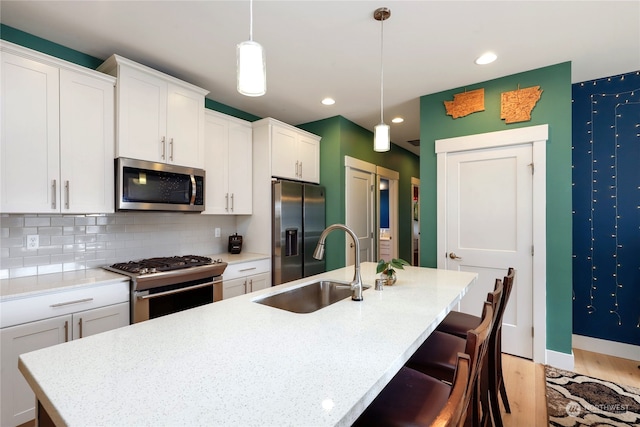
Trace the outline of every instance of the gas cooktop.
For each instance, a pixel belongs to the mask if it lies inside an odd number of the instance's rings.
[[[113,264],[114,265],[103,267],[107,270],[127,275],[134,278],[150,277],[158,275],[165,275],[169,273],[173,276],[177,276],[183,274],[189,274],[195,270],[205,270],[210,271],[211,276],[220,276],[228,264],[219,259],[214,259],[207,257],[192,255],[185,256],[159,257],[139,260]]]

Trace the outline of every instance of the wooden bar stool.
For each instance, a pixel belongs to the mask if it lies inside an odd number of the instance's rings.
[[[486,354],[493,316],[493,310],[491,304],[487,302],[483,309],[483,320],[477,329],[468,331],[466,351],[456,354],[456,366],[452,380],[451,386],[437,379],[406,367],[402,368],[365,411],[354,425],[359,426],[462,426],[469,420],[468,407],[477,397],[477,384],[481,368],[480,364]],[[459,408],[460,403],[455,396],[459,395],[459,392],[452,391],[461,380],[458,367],[465,354],[469,361],[470,371],[467,378],[466,393],[461,411],[451,409],[452,407]],[[476,418],[476,411],[473,404],[471,418]],[[462,412],[458,418],[452,414]]]
[[[470,400],[471,392],[470,388],[471,364],[469,355],[461,353],[457,355],[456,369],[454,383],[450,386],[440,381],[407,367],[403,367],[356,421],[352,426],[463,426]]]
[[[489,400],[494,423],[498,427],[502,427],[502,422],[498,396],[501,396],[506,413],[511,413],[510,407],[504,382],[502,367],[501,335],[503,315],[509,300],[513,286],[515,277],[515,270],[509,267],[507,275],[503,280],[503,288],[502,299],[498,307],[498,311],[490,340],[488,355],[488,362],[490,366],[488,380],[489,396]],[[436,331],[442,332],[464,338],[467,330],[475,328],[480,323],[480,318],[469,314],[458,312],[450,312],[436,329]]]
[[[436,330],[427,339],[407,362],[406,366],[447,382],[452,382],[455,369],[455,354],[460,351],[466,351],[469,341],[454,335],[444,333]],[[474,401],[474,425],[483,425],[490,419],[490,405],[488,392],[489,386],[489,363],[487,355],[490,348],[490,342],[487,342],[487,350],[482,355],[482,359],[477,362],[483,367],[479,381],[477,397]],[[494,328],[496,317],[503,291],[502,281],[496,278],[495,290],[487,295],[487,300],[483,306],[483,315],[481,325],[485,322],[487,304],[491,310],[490,326],[488,332],[488,341],[490,341]],[[469,333],[476,329],[467,330],[467,338]]]

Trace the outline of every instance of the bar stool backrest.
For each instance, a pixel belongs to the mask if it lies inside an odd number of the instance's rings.
[[[440,412],[437,418],[432,422],[431,427],[459,427],[464,426],[467,411],[473,394],[470,385],[472,381],[471,376],[471,360],[469,355],[464,353],[459,352],[457,355],[457,363],[451,392],[445,406]]]

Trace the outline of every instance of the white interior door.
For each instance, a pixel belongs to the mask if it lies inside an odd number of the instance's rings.
[[[345,225],[353,230],[358,237],[360,248],[360,262],[375,261],[375,246],[374,229],[375,225],[374,214],[374,191],[375,174],[371,169],[375,170],[375,166],[346,156],[345,160],[346,168],[346,178]],[[347,235],[346,240],[346,265],[353,265],[355,262],[352,238]]]
[[[446,185],[447,215],[447,248],[446,269],[475,272],[479,274],[478,282],[461,301],[460,310],[480,316],[482,303],[493,286],[495,278],[504,277],[508,267],[516,268],[516,281],[503,320],[503,351],[531,359],[533,355],[532,258],[533,239],[532,192],[532,144],[490,148],[452,153],[447,156],[447,181]]]

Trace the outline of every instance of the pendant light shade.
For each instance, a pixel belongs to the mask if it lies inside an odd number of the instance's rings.
[[[383,114],[383,98],[384,90],[383,67],[384,54],[383,53],[384,40],[383,33],[383,22],[390,17],[390,9],[382,7],[375,10],[373,15],[374,19],[381,22],[381,42],[380,83],[380,113],[381,119],[379,124],[374,127],[374,151],[379,152],[385,152],[390,150],[390,127],[384,123]]]
[[[250,40],[237,44],[237,89],[239,93],[248,96],[260,96],[266,94],[266,69],[264,57],[264,51],[262,47],[259,43]]]
[[[248,96],[263,96],[266,92],[266,68],[264,51],[261,45],[253,40],[253,0],[250,0],[250,40],[237,44],[237,89],[239,93]]]
[[[379,152],[384,152],[390,150],[390,127],[384,123],[380,123],[374,127],[374,151]]]

